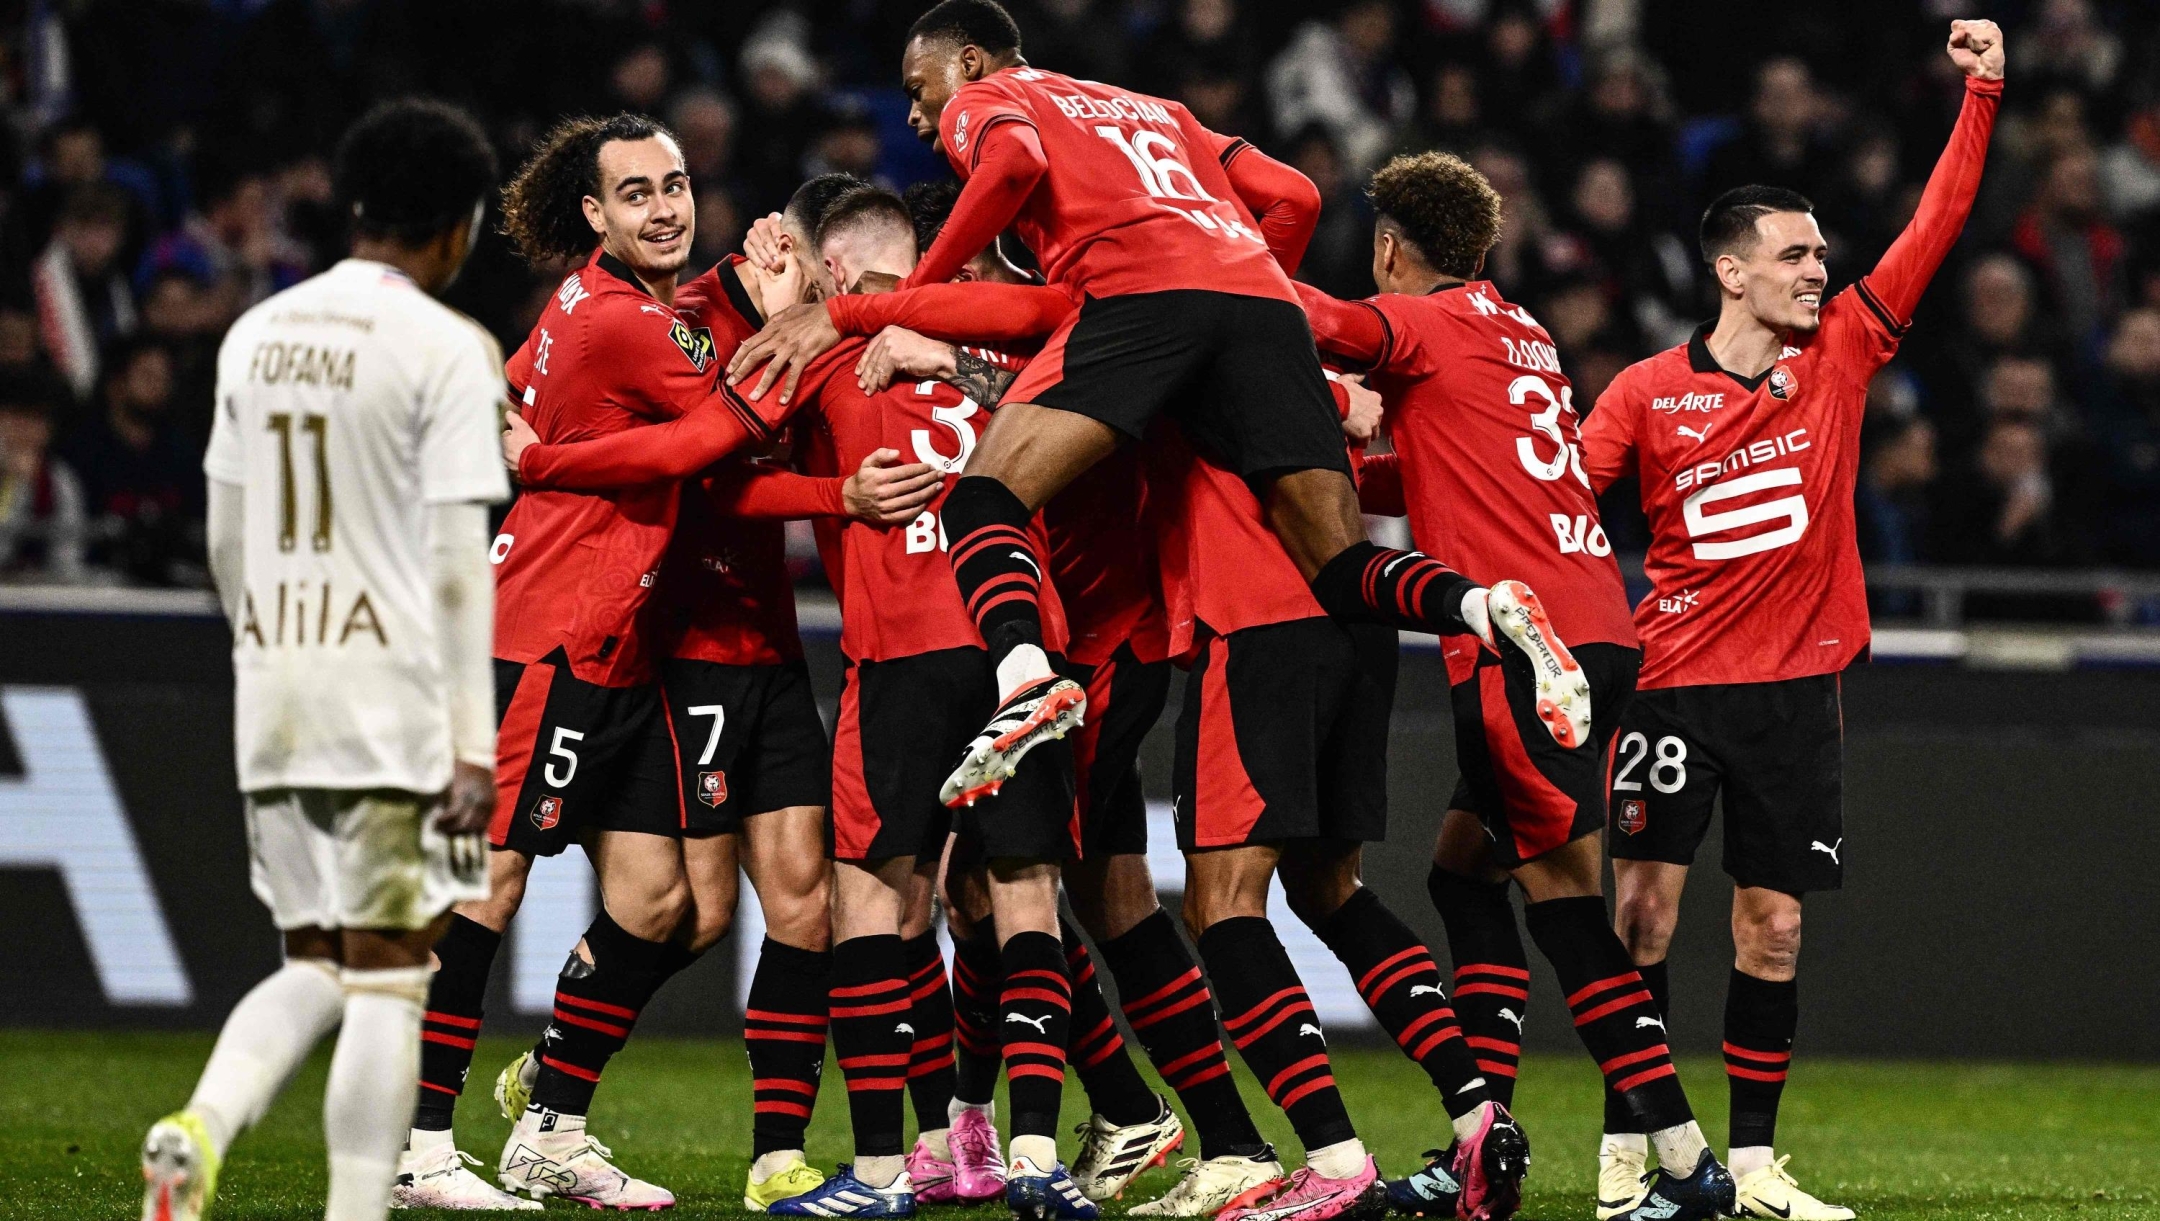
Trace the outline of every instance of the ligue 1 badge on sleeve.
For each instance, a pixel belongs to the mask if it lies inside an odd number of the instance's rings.
[[[1797,388],[1797,380],[1788,366],[1780,364],[1773,369],[1768,380],[1768,387],[1772,396],[1780,401],[1789,400]]]
[[[727,789],[725,771],[712,771],[700,772],[697,779],[697,799],[709,807],[716,808],[727,800]]]
[[[561,797],[554,795],[543,795],[536,802],[530,813],[531,822],[540,830],[549,830],[559,822],[563,801]]]
[[[1647,821],[1645,803],[1639,799],[1627,799],[1622,801],[1620,815],[1617,821],[1618,828],[1628,835],[1635,835],[1644,830]]]

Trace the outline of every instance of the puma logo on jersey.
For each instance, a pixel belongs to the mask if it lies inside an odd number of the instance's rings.
[[[1431,995],[1444,998],[1444,991],[1436,985],[1414,985],[1410,990],[1410,997],[1415,997],[1421,995]]]
[[[1006,1014],[1005,1021],[1010,1022],[1017,1022],[1030,1025],[1037,1030],[1039,1034],[1047,1034],[1047,1022],[1052,1019],[1050,1014],[1039,1018],[1033,1018],[1017,1013]]]
[[[1831,858],[1834,864],[1842,864],[1839,860],[1839,853],[1842,843],[1842,837],[1834,844],[1824,844],[1821,840],[1816,840],[1811,843],[1811,851],[1822,851]]]
[[[1706,423],[1702,430],[1698,431],[1686,426],[1678,426],[1677,434],[1692,437],[1698,444],[1706,439],[1708,433],[1711,429],[1711,425]]]
[[[1523,1031],[1523,1017],[1510,1008],[1503,1008],[1498,1011],[1498,1016],[1507,1020],[1517,1028],[1519,1038]]]
[[[1636,1018],[1635,1029],[1643,1029],[1655,1026],[1662,1032],[1666,1030],[1665,1024],[1661,1019],[1644,1016]]]

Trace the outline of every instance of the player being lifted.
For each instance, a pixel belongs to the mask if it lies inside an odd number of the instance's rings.
[[[1395,158],[1373,177],[1375,297],[1348,303],[1299,285],[1322,352],[1369,370],[1369,384],[1384,396],[1394,453],[1361,464],[1361,493],[1370,511],[1409,515],[1417,544],[1456,557],[1472,580],[1509,571],[1527,576],[1590,678],[1593,716],[1587,739],[1563,746],[1546,733],[1533,706],[1534,685],[1523,656],[1447,641],[1460,781],[1442,825],[1428,887],[1445,920],[1455,967],[1457,1009],[1502,1118],[1511,1098],[1530,974],[1507,892],[1510,878],[1524,887],[1531,935],[1555,969],[1585,1045],[1668,1165],[1697,1168],[1704,1200],[1730,1200],[1731,1187],[1707,1149],[1678,1080],[1650,997],[1606,919],[1601,883],[1607,749],[1632,691],[1640,657],[1624,591],[1581,461],[1570,388],[1546,330],[1477,275],[1500,227],[1500,197],[1476,170],[1450,155],[1428,153]],[[1464,1149],[1389,1188],[1398,1209],[1423,1215],[1504,1216],[1519,1198],[1520,1160],[1495,1173]]]
[[[488,884],[479,835],[492,809],[495,750],[488,671],[492,591],[487,562],[487,506],[509,494],[493,446],[500,352],[479,326],[431,298],[452,283],[470,250],[497,167],[485,135],[461,111],[411,100],[377,107],[347,132],[336,153],[335,184],[352,228],[351,258],[247,311],[220,348],[213,434],[207,451],[211,568],[234,635],[236,765],[248,817],[252,884],[283,934],[286,963],[234,1007],[187,1108],[156,1123],[143,1145],[144,1221],[192,1221],[206,1210],[229,1142],[260,1118],[313,1044],[341,1024],[324,1101],[331,1221],[378,1221],[385,1217],[417,1075],[429,952],[452,902],[485,899]]]
[[[1666,957],[1687,872],[1721,792],[1726,816],[1723,867],[1733,880],[1734,969],[1729,981],[1722,1039],[1731,1094],[1731,1166],[1746,1215],[1827,1221],[1853,1216],[1800,1190],[1774,1153],[1775,1117],[1797,1027],[1796,971],[1803,895],[1842,884],[1840,672],[1867,650],[1870,626],[1854,524],[1853,493],[1868,381],[1894,354],[1924,289],[1958,237],[1977,191],[2003,80],[2003,36],[1992,21],[1953,21],[1946,52],[1966,77],[1963,109],[1910,222],[1871,272],[1826,303],[1827,249],[1807,199],[1776,187],[1744,186],[1720,195],[1702,217],[1701,248],[1721,290],[1721,314],[1684,344],[1634,365],[1615,378],[1582,428],[1584,464],[1596,487],[1635,474],[1653,534],[1645,567],[1653,587],[1635,613],[1645,652],[1639,692],[1622,721],[1609,801],[1619,932],[1663,1005]],[[1644,1163],[1642,1140],[1619,1125],[1626,1113],[1609,1108],[1599,1198],[1612,1202]]]
[[[946,502],[943,518],[959,587],[997,663],[1003,704],[947,782],[954,802],[995,789],[1035,743],[1067,733],[1085,709],[1083,688],[1049,669],[1037,606],[1045,559],[1025,537],[1030,516],[1075,478],[1166,412],[1178,418],[1201,451],[1264,488],[1269,521],[1321,605],[1332,616],[1442,634],[1503,635],[1532,656],[1556,734],[1587,733],[1588,683],[1555,634],[1507,585],[1490,592],[1421,553],[1388,551],[1367,542],[1333,403],[1290,283],[1269,248],[1314,200],[1273,194],[1243,176],[1248,145],[1205,130],[1180,104],[1029,67],[1012,17],[993,0],[942,0],[911,27],[901,64],[916,134],[941,149],[966,184],[950,220],[907,284],[941,284],[1008,225],[1015,225],[1054,283],[1085,303],[1011,389]],[[822,308],[788,310],[738,351],[728,370],[731,384],[771,360],[748,398],[761,402],[777,378],[785,404],[803,367],[838,340]]]

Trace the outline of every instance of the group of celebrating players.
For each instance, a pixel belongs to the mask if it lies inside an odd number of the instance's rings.
[[[1973,201],[2001,86],[2002,36],[1990,22],[1953,22],[1947,51],[1968,78],[1965,105],[1911,223],[1871,273],[1826,302],[1825,245],[1805,198],[1762,186],[1719,196],[1701,226],[1723,309],[1686,344],[1626,370],[1582,422],[1548,332],[1479,276],[1501,200],[1474,168],[1441,153],[1396,157],[1373,177],[1375,297],[1342,302],[1291,281],[1320,205],[1304,177],[1166,101],[1028,66],[1012,19],[992,0],[943,0],[911,28],[901,63],[912,123],[965,184],[893,192],[839,173],[811,179],[727,261],[679,285],[692,243],[692,189],[673,136],[648,118],[569,119],[550,132],[504,192],[505,231],[534,263],[580,259],[507,364],[468,334],[441,374],[412,373],[424,404],[470,389],[474,348],[507,374],[500,460],[523,490],[493,542],[493,741],[471,714],[485,677],[423,605],[395,627],[442,659],[416,662],[451,710],[420,718],[432,779],[350,781],[297,765],[263,683],[326,685],[285,638],[287,584],[328,580],[350,500],[327,495],[347,425],[314,424],[330,385],[266,384],[263,332],[339,326],[339,298],[272,299],[237,326],[222,360],[212,502],[274,477],[280,496],[246,495],[218,581],[235,625],[242,763],[258,887],[286,932],[288,964],[238,1007],[193,1099],[145,1143],[146,1221],[201,1216],[223,1151],[337,1014],[266,1040],[268,1017],[343,997],[342,1066],[361,999],[410,1037],[371,1062],[391,1085],[329,1098],[333,1218],[383,1216],[385,1206],[536,1210],[551,1195],[603,1208],[667,1208],[671,1192],[623,1172],[586,1127],[598,1082],[655,991],[727,933],[746,873],[767,927],[744,1016],[755,1119],[744,1206],[786,1216],[907,1217],[921,1205],[1002,1199],[1024,1221],[1084,1219],[1186,1143],[1185,1121],[1139,1074],[1096,978],[1107,967],[1128,1025],[1199,1139],[1175,1187],[1134,1214],[1304,1221],[1380,1213],[1505,1219],[1518,1208],[1531,1146],[1511,1107],[1530,972],[1509,889],[1607,1087],[1598,1218],[1852,1217],[1799,1189],[1773,1150],[1778,1098],[1792,1057],[1801,895],[1841,883],[1839,672],[1865,651],[1869,627],[1851,515],[1866,383],[1890,356]],[[491,1185],[451,1138],[494,960],[534,859],[579,843],[592,861],[602,908],[563,964],[549,1027],[494,1085],[510,1130]],[[1388,720],[1401,631],[1438,635],[1452,686],[1459,783],[1441,826],[1428,885],[1454,960],[1452,1000],[1431,952],[1360,878],[1361,845],[1385,838]],[[1383,1180],[1335,1083],[1320,1022],[1265,912],[1278,877],[1294,913],[1340,958],[1381,1027],[1433,1082],[1451,1133],[1407,1178]],[[1722,792],[1736,945],[1723,1037],[1732,1108],[1729,1166],[1708,1149],[1666,1047],[1664,958],[1687,869]],[[373,133],[405,132],[408,176],[477,134],[452,110],[400,103],[364,120],[339,155],[356,256],[307,286],[370,268],[369,292],[441,290],[463,259],[485,185],[421,204],[353,169]],[[808,518],[841,607],[844,686],[829,739],[810,691],[783,554],[783,521]],[[380,513],[467,510],[494,498],[469,404],[417,425],[417,484],[379,484]],[[1157,906],[1136,757],[1178,666],[1187,670],[1171,786],[1186,871],[1181,922]],[[1636,476],[1651,527],[1650,596],[1631,614],[1593,494]],[[829,1038],[846,1087],[855,1158],[828,1178],[802,1152]],[[1305,1164],[1287,1173],[1232,1082],[1224,1035],[1298,1135]],[[313,546],[296,546],[293,421],[317,438]],[[1068,1065],[1093,1113],[1068,1170],[1055,1139]],[[392,819],[341,790],[446,791],[439,814],[407,800]],[[1417,551],[1368,542],[1362,514],[1407,515]],[[1022,272],[999,246],[1011,228],[1042,270]],[[1617,928],[1601,892],[1607,838],[1618,890]],[[1009,1092],[1002,1143],[991,1099],[1001,1063]],[[931,926],[935,904],[951,927],[950,973]],[[485,824],[485,876],[459,849]],[[413,537],[471,539],[440,516]]]

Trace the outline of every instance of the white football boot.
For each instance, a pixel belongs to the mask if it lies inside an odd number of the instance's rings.
[[[536,1199],[554,1196],[596,1208],[660,1210],[674,1206],[675,1197],[664,1188],[632,1177],[612,1164],[612,1152],[586,1132],[584,1118],[536,1108],[521,1115],[504,1147],[498,1167],[498,1179],[507,1190],[526,1193]]]
[[[1853,1221],[1856,1215],[1852,1209],[1823,1202],[1802,1189],[1785,1169],[1788,1155],[1739,1179],[1736,1186],[1739,1216],[1773,1218],[1779,1221]]]
[[[1645,1196],[1648,1171],[1647,1139],[1641,1135],[1617,1136],[1608,1134],[1603,1137],[1598,1153],[1598,1171],[1596,1201],[1597,1221],[1608,1221],[1637,1207]]]
[[[1096,1115],[1074,1129],[1081,1139],[1081,1148],[1071,1168],[1072,1177],[1087,1198],[1099,1202],[1118,1197],[1139,1173],[1165,1162],[1169,1154],[1184,1143],[1184,1129],[1175,1112],[1159,1099],[1159,1117],[1141,1124],[1118,1126]]]
[[[505,1193],[468,1168],[483,1165],[479,1160],[458,1150],[453,1142],[446,1140],[421,1151],[408,1147],[401,1155],[391,1194],[392,1209],[422,1208],[481,1211],[539,1211],[544,1207],[537,1201]]]
[[[1183,1159],[1178,1163],[1184,1173],[1176,1185],[1161,1197],[1129,1209],[1132,1216],[1211,1217],[1230,1208],[1247,1206],[1270,1194],[1285,1179],[1285,1171],[1271,1146],[1258,1157],[1232,1155],[1210,1159]]]

